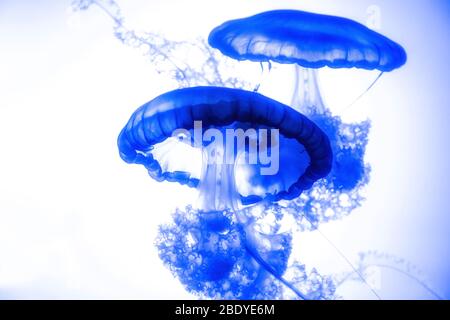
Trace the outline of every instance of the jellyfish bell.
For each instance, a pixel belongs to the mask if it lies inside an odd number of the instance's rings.
[[[364,163],[364,148],[360,151],[356,146],[356,137],[350,141],[341,141],[346,126],[340,118],[332,116],[322,99],[317,78],[317,70],[324,67],[335,68],[357,68],[365,70],[376,70],[381,73],[370,86],[348,106],[352,105],[371,89],[383,72],[393,71],[405,64],[407,57],[405,51],[399,44],[355,21],[345,18],[293,10],[277,10],[260,13],[249,17],[225,22],[211,31],[208,40],[209,44],[231,58],[238,60],[248,60],[262,63],[271,62],[295,65],[295,84],[290,106],[300,112],[306,115],[324,131],[330,139],[334,155],[332,171],[328,178],[332,182],[331,187],[337,192],[349,191],[359,187],[367,177],[367,167]],[[359,124],[353,124],[350,128],[358,130]]]
[[[260,13],[250,17],[229,21],[217,27],[210,33],[208,41],[211,46],[218,49],[224,54],[237,60],[248,60],[261,62],[272,61],[279,63],[297,64],[306,68],[320,68],[326,66],[333,68],[361,68],[370,70],[391,71],[403,65],[406,61],[406,54],[404,50],[399,44],[355,21],[345,18],[293,10],[277,10]]]
[[[137,109],[119,135],[118,144],[120,155],[124,161],[143,165],[154,180],[175,182],[199,189],[201,198],[201,208],[207,211],[234,209],[263,201],[278,201],[284,199],[292,199],[300,195],[302,191],[310,188],[315,181],[326,176],[331,169],[332,155],[328,138],[317,126],[306,117],[287,106],[257,93],[236,89],[213,87],[195,87],[175,90],[161,95]],[[262,143],[262,139],[258,140],[258,131],[279,132],[278,139],[270,139],[270,143]],[[262,154],[273,156],[270,160],[279,161],[276,171],[267,173],[267,162],[261,161]],[[248,133],[251,129],[256,132],[257,148],[251,150],[252,135]],[[244,147],[233,142],[241,138],[236,132],[244,133]],[[257,152],[256,162],[244,161]],[[198,123],[201,123],[202,136],[198,138]],[[183,135],[173,136],[183,130]],[[227,146],[231,140],[231,147]]]
[[[296,92],[294,96],[293,107],[299,108],[305,112],[312,106],[319,109],[323,107],[316,79],[316,69],[324,67],[337,68],[358,68],[383,72],[388,72],[400,67],[406,62],[407,57],[405,51],[399,44],[355,21],[340,17],[293,10],[276,10],[261,13],[245,18],[228,21],[212,30],[208,39],[209,44],[227,56],[237,60],[247,60],[259,62],[275,62],[283,64],[296,64]]]

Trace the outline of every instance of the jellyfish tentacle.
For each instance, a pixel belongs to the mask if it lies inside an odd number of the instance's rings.
[[[317,77],[317,70],[304,68],[296,64],[295,67],[295,77],[294,92],[291,101],[291,107],[300,112],[308,115],[314,112],[325,113],[325,107],[319,88]]]
[[[346,112],[353,106],[365,95],[372,89],[384,73],[385,72],[381,71],[369,86],[357,97],[339,113],[343,114]]]
[[[243,211],[233,212],[229,210],[213,212],[207,212],[195,210],[189,205],[185,210],[177,209],[173,216],[173,221],[169,224],[161,226],[156,242],[159,254],[163,262],[180,280],[189,292],[196,294],[202,297],[226,299],[275,299],[284,298],[284,294],[288,294],[289,298],[300,299],[307,299],[332,298],[334,293],[334,285],[330,284],[331,278],[317,278],[317,273],[313,272],[308,275],[297,263],[288,264],[292,239],[288,233],[264,234],[254,229],[255,217]]]
[[[116,29],[122,29],[122,34],[131,34],[142,44],[146,44],[150,46],[153,51],[154,51],[164,59],[172,64],[176,71],[182,75],[183,81],[188,81],[187,76],[184,70],[169,56],[163,51],[158,48],[158,46],[150,44],[149,42],[137,36],[134,31],[127,29],[124,25],[123,17],[112,12],[110,8],[101,1],[92,1],[96,5],[112,19],[116,24]],[[121,38],[121,33],[117,30],[116,35],[120,40],[124,42],[125,38]],[[118,6],[114,2],[115,6],[112,7],[116,10],[118,10]]]
[[[252,258],[255,261],[266,271],[270,274],[277,280],[288,288],[294,293],[302,300],[311,300],[307,295],[303,293],[292,284],[284,278],[282,274],[278,271],[265,260],[258,251],[257,246],[258,241],[255,237],[255,230],[249,230],[254,227],[254,218],[252,217],[248,218],[243,211],[234,211],[237,222],[240,226],[242,230],[242,234],[244,245],[245,250]]]
[[[399,44],[355,21],[345,18],[294,10],[274,10],[257,14],[249,17],[228,21],[212,30],[208,38],[210,45],[219,50],[224,54],[238,60],[263,61],[274,61],[279,63],[298,64],[306,68],[321,68],[325,66],[333,68],[349,68],[354,67],[370,70],[391,71],[403,65],[407,60],[406,52]],[[272,40],[265,46],[248,46],[247,44],[262,38]],[[232,33],[234,41],[229,41]]]
[[[338,254],[342,258],[343,258],[346,263],[350,266],[352,270],[361,280],[368,288],[378,300],[383,300],[380,296],[370,284],[369,284],[361,273],[354,265],[338,247],[321,231],[320,231],[316,222],[311,220],[307,215],[303,214],[303,217],[310,223],[315,227],[315,229],[321,236],[323,238],[327,241]]]
[[[197,184],[201,199],[200,210],[205,213],[232,210],[238,215],[239,206],[244,206],[264,200],[275,201],[294,198],[301,194],[303,190],[309,189],[315,181],[327,175],[331,168],[332,155],[330,143],[324,132],[306,117],[291,108],[257,93],[234,89],[215,87],[196,87],[185,89],[179,89],[162,95],[139,108],[131,117],[119,136],[118,144],[121,157],[127,162],[142,164],[149,170],[150,175],[157,180],[175,181],[192,186],[193,182],[189,172],[164,170],[161,165],[162,160],[154,150],[178,129],[191,130],[196,130],[196,121],[202,121],[203,127],[211,129],[194,148],[201,146],[203,150],[203,169]],[[270,148],[277,146],[287,148],[285,152],[290,155],[287,159],[288,171],[284,173],[274,172],[275,181],[271,182],[263,175],[257,175],[251,170],[247,171],[253,178],[248,178],[255,186],[251,185],[250,193],[242,193],[237,189],[235,172],[238,157],[248,151],[246,145],[234,145],[230,164],[224,147],[223,132],[232,129],[233,132],[237,130],[260,128],[277,128],[281,136],[280,140],[271,141]],[[243,247],[249,256],[258,266],[257,281],[263,281],[266,272],[295,293],[300,299],[309,298],[284,278],[281,271],[285,271],[288,253],[276,253],[284,256],[280,265],[272,259],[266,248],[258,247],[257,240],[252,238],[251,223],[239,223],[245,232],[241,235]],[[212,265],[217,263],[227,269],[220,258],[210,261]],[[260,187],[266,188],[263,193],[258,194]],[[291,174],[295,172],[299,166],[298,176]],[[274,184],[276,189],[269,189]],[[260,169],[260,163],[256,168]]]

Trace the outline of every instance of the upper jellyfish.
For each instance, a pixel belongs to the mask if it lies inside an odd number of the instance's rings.
[[[398,44],[381,34],[374,31],[355,21],[345,18],[293,10],[277,10],[260,13],[246,18],[228,21],[217,27],[210,33],[208,41],[211,46],[219,50],[225,55],[237,60],[248,60],[260,62],[273,61],[279,63],[289,64],[294,63],[307,68],[320,68],[326,66],[333,68],[350,68],[354,67],[371,70],[377,69],[383,72],[390,71],[400,67],[405,63],[407,58],[405,50]]]

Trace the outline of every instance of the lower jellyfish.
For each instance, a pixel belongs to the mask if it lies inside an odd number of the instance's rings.
[[[158,244],[161,258],[181,280],[188,290],[210,297],[249,299],[281,297],[284,286],[301,299],[309,298],[310,290],[303,292],[282,276],[287,268],[291,247],[291,235],[287,232],[266,232],[256,229],[255,218],[248,206],[260,202],[268,203],[295,198],[329,173],[332,157],[328,137],[312,122],[291,108],[257,93],[235,89],[215,87],[195,87],[172,91],[158,97],[138,109],[132,116],[120,134],[118,140],[120,155],[125,162],[144,165],[152,178],[160,181],[167,180],[198,188],[200,194],[199,209],[175,213],[175,225],[162,227]],[[194,155],[190,164],[199,166],[187,168],[185,159],[189,153]],[[177,143],[183,152],[178,157],[173,154]],[[321,298],[316,292],[313,298]]]
[[[316,229],[321,223],[342,218],[361,205],[364,199],[362,192],[369,179],[370,168],[363,160],[371,122],[367,121],[356,124],[346,124],[337,116],[333,116],[325,106],[319,94],[316,70],[296,66],[296,84],[291,106],[315,122],[329,138],[332,149],[335,155],[331,173],[326,177],[319,180],[309,189],[303,191],[300,196],[290,201],[283,200],[276,203],[267,201],[240,211],[241,219],[231,210],[212,211],[207,214],[203,211],[189,206],[184,210],[179,209],[173,214],[174,222],[161,227],[157,243],[162,260],[190,291],[202,297],[214,298],[300,298],[297,292],[311,299],[332,299],[337,297],[335,292],[345,281],[363,281],[367,277],[365,270],[374,264],[382,263],[384,267],[399,270],[421,284],[438,299],[440,298],[410,266],[404,264],[402,259],[386,259],[386,255],[369,253],[362,255],[356,265],[357,270],[334,276],[321,276],[314,268],[308,273],[304,265],[289,256],[292,244],[291,233],[281,230],[280,222],[286,214],[293,216],[301,231]],[[178,87],[187,87],[199,85],[212,85],[239,88],[255,88],[254,84],[246,82],[234,75],[226,77],[222,74],[225,58],[210,47],[203,38],[194,43],[171,41],[156,32],[139,32],[126,28],[119,5],[113,0],[74,0],[71,6],[77,10],[85,10],[94,5],[103,10],[114,23],[114,36],[124,44],[144,51],[158,73],[169,74],[176,82]],[[242,245],[246,240],[244,229],[259,236],[260,243],[256,247],[263,260],[267,262],[266,266],[261,266],[251,257]],[[181,59],[177,59],[178,51],[185,51],[191,48],[197,50],[205,60],[199,68]],[[267,267],[297,291],[294,291],[279,281],[271,281],[274,277]],[[183,174],[175,173],[165,176],[166,180],[180,180]],[[191,186],[196,185],[195,176],[191,181]],[[168,147],[174,142],[167,139]],[[204,267],[197,268],[202,262]],[[161,143],[158,147],[163,150]],[[351,176],[344,173],[351,172]]]

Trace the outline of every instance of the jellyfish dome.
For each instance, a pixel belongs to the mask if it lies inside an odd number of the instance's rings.
[[[289,64],[294,63],[306,68],[320,68],[326,66],[333,68],[350,68],[354,67],[370,70],[377,69],[384,72],[398,68],[406,62],[407,57],[405,51],[399,44],[355,21],[345,18],[293,10],[276,10],[261,13],[250,17],[228,21],[217,27],[210,33],[208,41],[211,46],[219,50],[225,55],[237,60],[248,60],[261,62],[272,61],[279,63]]]
[[[137,109],[119,135],[118,144],[120,155],[125,162],[144,165],[151,177],[159,181],[175,182],[200,189],[205,207],[209,211],[233,208],[236,202],[241,205],[253,204],[263,200],[273,201],[293,199],[312,186],[315,181],[326,176],[331,169],[332,155],[329,140],[322,130],[300,113],[285,105],[255,92],[219,87],[196,87],[175,90],[161,95]],[[261,133],[267,133],[266,137]]]

